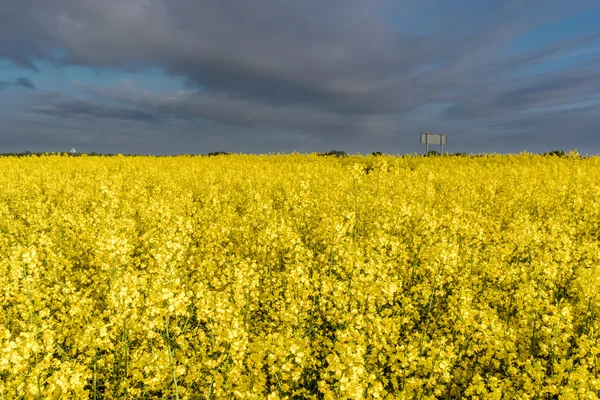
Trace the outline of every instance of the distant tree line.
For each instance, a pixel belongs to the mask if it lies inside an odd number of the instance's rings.
[[[73,154],[66,152],[56,152],[52,153],[44,152],[38,152],[24,151],[22,152],[16,152],[0,153],[0,157],[19,157],[38,156],[42,156],[52,154],[66,156],[78,156],[82,154]]]
[[[16,157],[39,156],[49,155],[52,154],[64,156],[76,157],[84,155],[89,156],[103,156],[107,157],[121,155],[130,157],[143,156],[138,154],[96,153],[98,152],[84,153],[54,152],[55,153],[43,152],[38,152],[24,151],[22,152],[18,152],[0,153],[0,157]],[[447,156],[470,157],[475,157],[483,155],[481,154],[469,154],[462,152],[449,154],[449,153],[442,154],[435,150],[430,150],[427,154],[427,156]],[[317,153],[318,156],[346,157],[349,155],[345,151],[339,150],[329,150],[331,151]],[[203,154],[185,154],[189,156],[225,156],[233,154],[225,151],[217,151]],[[564,157],[568,155],[564,150],[553,150],[548,152],[542,153],[543,156],[551,156]],[[385,154],[376,150],[375,152],[370,153],[371,156],[381,156]],[[158,156],[161,157],[174,157],[169,155],[167,156]]]
[[[348,154],[344,151],[338,150],[330,150],[332,151],[326,152],[316,153],[320,156],[327,156],[342,157],[346,157],[347,155]]]
[[[95,156],[110,157],[119,155],[129,157],[136,157],[145,156],[142,154],[133,154],[111,153],[99,153],[95,152],[87,153],[54,152],[38,152],[24,151],[22,152],[14,152],[0,153],[0,157],[19,157],[38,156],[56,155],[73,157],[88,156]],[[217,152],[211,152],[204,154],[185,154],[191,156],[208,156],[231,155],[232,153],[221,151]],[[175,157],[172,155],[152,155],[158,157]]]
[[[81,153],[59,152],[35,152],[25,151],[23,152],[18,152],[0,153],[0,157],[16,157],[41,156],[56,155],[72,157],[89,156],[103,156],[107,157],[120,155],[117,153],[98,153],[94,152],[88,153]],[[122,154],[122,155],[132,157],[139,156],[141,155],[135,154]]]
[[[567,155],[564,150],[552,150],[554,151],[547,152],[542,155],[546,156],[554,156],[563,157]]]

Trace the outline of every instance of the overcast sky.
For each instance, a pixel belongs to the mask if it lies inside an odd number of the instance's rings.
[[[4,0],[0,13],[0,152],[26,151],[66,151],[171,154],[219,151],[263,153],[340,150],[365,154],[375,151],[396,154],[423,152],[419,132],[448,134],[448,152],[537,152],[578,149],[581,154],[600,154],[600,2],[596,0],[404,0]]]

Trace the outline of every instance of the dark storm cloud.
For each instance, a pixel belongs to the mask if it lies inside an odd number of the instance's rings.
[[[35,85],[33,83],[30,79],[22,77],[21,77],[9,82],[7,81],[0,81],[0,90],[5,89],[11,87],[21,87],[29,89],[35,89]]]
[[[530,109],[568,103],[571,101],[597,95],[600,89],[600,62],[595,62],[575,68],[556,71],[515,80],[511,82],[503,82],[496,85],[485,86],[481,91],[473,91],[469,99],[463,99],[443,112],[443,119],[460,120],[511,115],[516,112],[520,112]]]
[[[593,64],[575,69],[563,69],[543,75],[514,78],[522,69],[560,58],[572,52],[600,44],[598,35],[561,41],[514,55],[505,49],[526,32],[595,3],[590,1],[519,1],[487,2],[459,1],[426,29],[421,29],[421,22],[413,22],[421,7],[446,6],[440,2],[336,0],[320,1],[263,0],[256,2],[237,0],[106,0],[101,2],[88,0],[22,0],[0,10],[0,56],[26,68],[35,68],[35,60],[46,60],[54,64],[141,71],[158,66],[168,74],[184,78],[189,93],[174,95],[94,88],[91,98],[81,99],[64,95],[39,103],[40,96],[29,109],[37,114],[69,118],[178,123],[207,121],[217,126],[245,129],[286,130],[327,137],[330,142],[350,137],[368,144],[371,134],[383,134],[401,126],[417,129],[424,123],[407,121],[412,112],[432,104],[447,104],[447,109],[430,117],[429,125],[453,129],[457,121],[490,118],[468,129],[495,126],[497,118],[505,118],[504,126],[513,128],[523,108],[542,107],[589,96],[599,87],[599,74]],[[543,112],[521,123],[533,130],[537,120],[543,127]],[[25,80],[8,84],[34,88]]]
[[[48,115],[63,118],[71,118],[87,120],[101,119],[134,120],[160,122],[159,116],[135,109],[130,109],[114,106],[108,106],[85,100],[55,96],[53,100],[44,104],[33,106],[30,110],[36,113]]]
[[[554,110],[542,114],[543,118],[538,115],[523,115],[510,120],[504,119],[497,119],[491,128],[497,132],[493,137],[487,139],[494,142],[499,151],[510,151],[512,143],[517,142],[522,144],[523,148],[527,148],[541,152],[560,149],[569,150],[579,147],[581,154],[592,153],[584,149],[590,149],[597,149],[598,134],[598,126],[600,126],[600,101],[595,105],[570,109]],[[570,143],[577,143],[576,147]],[[592,151],[597,154],[597,150]]]
[[[31,112],[65,118],[79,118],[83,119],[102,118],[163,122],[174,121],[206,121],[220,125],[241,128],[267,128],[300,131],[307,133],[323,130],[349,136],[359,134],[365,127],[365,121],[349,116],[343,116],[333,113],[305,108],[296,108],[278,107],[272,104],[262,104],[224,95],[218,96],[195,93],[183,93],[159,94],[147,91],[138,91],[132,88],[102,89],[87,87],[85,92],[90,96],[86,99],[52,93],[39,93],[32,100],[26,101],[20,107]]]
[[[31,80],[27,78],[21,77],[22,78],[18,78],[14,81],[14,85],[30,89],[35,89],[35,86]]]

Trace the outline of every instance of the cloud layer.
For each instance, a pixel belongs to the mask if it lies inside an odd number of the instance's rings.
[[[593,1],[457,1],[452,9],[438,1],[262,0],[258,2],[231,0],[26,0],[0,12],[0,55],[21,70],[40,75],[40,61],[68,70],[72,66],[119,74],[119,71],[135,71],[143,81],[145,71],[159,67],[167,76],[182,78],[183,90],[154,91],[130,81],[119,85],[90,85],[75,80],[74,85],[63,90],[38,90],[19,96],[19,109],[24,118],[18,122],[0,114],[12,130],[34,132],[34,121],[48,118],[48,135],[53,135],[52,126],[66,120],[88,132],[84,142],[107,150],[116,143],[127,143],[127,135],[115,134],[110,140],[101,130],[120,122],[127,122],[129,131],[148,131],[148,123],[163,134],[176,153],[189,143],[223,145],[228,151],[314,151],[335,147],[364,153],[381,149],[401,153],[418,149],[417,134],[421,131],[447,132],[457,151],[517,151],[535,146],[589,146],[590,152],[600,152],[600,140],[589,140],[600,120],[600,30],[552,40],[524,51],[511,48],[531,32],[568,16],[592,10]],[[36,88],[30,79],[0,80],[0,88]],[[155,150],[149,147],[144,151],[161,152],[160,133],[154,134]],[[570,126],[580,134],[567,137],[563,129]],[[64,145],[56,135],[56,145]]]
[[[24,77],[20,77],[15,79],[11,81],[1,81],[0,79],[0,90],[3,89],[14,87],[19,87],[29,89],[35,89],[35,85],[33,83],[30,79]]]

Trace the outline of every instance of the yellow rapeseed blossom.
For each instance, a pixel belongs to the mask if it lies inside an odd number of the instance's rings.
[[[378,156],[335,158],[307,155],[188,157],[49,157],[0,158],[0,399],[154,399],[334,399],[537,398],[598,399],[600,392],[600,161],[572,152],[563,158],[532,155],[459,157]]]

